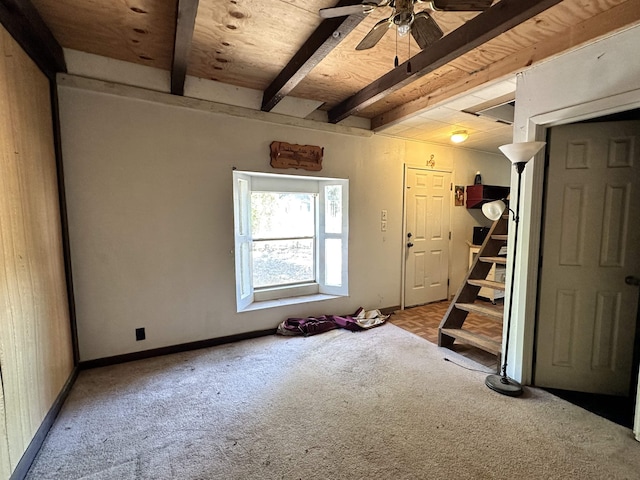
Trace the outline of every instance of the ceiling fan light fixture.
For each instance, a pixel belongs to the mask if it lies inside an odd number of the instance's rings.
[[[399,36],[402,37],[406,36],[410,31],[410,24],[402,24],[397,26],[397,31]]]
[[[469,135],[467,131],[465,130],[460,130],[452,133],[450,138],[453,143],[461,143],[467,140]]]
[[[411,10],[407,11],[400,12],[393,16],[393,22],[397,27],[397,32],[400,37],[405,37],[410,31],[414,18],[413,11],[412,7]]]

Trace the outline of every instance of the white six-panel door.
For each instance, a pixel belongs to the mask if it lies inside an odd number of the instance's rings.
[[[629,393],[638,303],[638,287],[626,284],[625,277],[640,275],[640,190],[640,121],[581,124],[553,127],[551,131],[543,247],[535,371],[535,385],[587,392],[625,395]]]
[[[413,306],[445,299],[448,295],[448,275],[451,190],[451,173],[408,168],[405,183],[406,220],[405,279],[405,306]]]

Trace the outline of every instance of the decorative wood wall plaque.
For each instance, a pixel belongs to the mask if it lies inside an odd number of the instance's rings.
[[[270,146],[271,158],[271,166],[275,168],[299,168],[311,171],[320,171],[322,168],[323,152],[323,148],[318,146],[290,144],[285,142],[273,141]]]

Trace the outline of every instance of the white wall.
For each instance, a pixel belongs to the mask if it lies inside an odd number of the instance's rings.
[[[59,91],[70,235],[81,360],[88,360],[153,348],[271,328],[289,316],[352,312],[358,307],[381,308],[400,304],[403,163],[424,165],[431,154],[435,154],[436,168],[455,169],[455,182],[469,185],[477,169],[482,171],[486,182],[505,183],[510,169],[502,156],[399,140],[381,136],[365,137],[287,126],[63,86]],[[269,145],[273,140],[324,146],[324,161],[321,176],[350,178],[350,297],[236,314],[233,246],[232,169],[274,171],[269,165]],[[466,273],[466,239],[470,240],[475,219],[464,207],[454,207],[454,265],[465,264],[455,275],[459,278]],[[380,212],[388,209],[388,232],[380,233]],[[135,342],[134,328],[146,328],[147,341]],[[282,173],[310,174],[306,171],[278,170]]]
[[[601,40],[534,67],[519,75],[516,93],[516,117],[514,127],[514,141],[544,140],[546,127],[640,107],[640,63],[638,59],[638,46],[640,42],[640,25]],[[513,330],[510,344],[509,375],[526,383],[531,381],[535,316],[535,307],[538,270],[539,235],[542,213],[542,183],[544,170],[542,158],[528,164],[524,174],[521,244],[518,260]],[[512,186],[517,179],[512,174]]]

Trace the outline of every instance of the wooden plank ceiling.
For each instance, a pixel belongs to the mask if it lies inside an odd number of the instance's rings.
[[[640,0],[495,0],[492,8],[484,13],[430,11],[430,3],[416,3],[416,10],[428,9],[446,36],[413,59],[413,63],[438,56],[445,45],[452,53],[431,68],[405,78],[407,66],[401,64],[420,52],[410,35],[397,41],[393,28],[372,50],[356,51],[355,47],[374,24],[390,14],[390,8],[378,8],[368,15],[352,16],[339,35],[332,35],[334,26],[323,25],[317,10],[339,4],[335,0],[31,0],[62,47],[172,71],[172,93],[180,94],[185,74],[267,92],[263,108],[269,110],[283,94],[321,102],[333,122],[353,114],[372,119],[373,128],[380,129],[423,111],[467,90],[512,74],[532,64],[610,33],[640,23]],[[499,10],[508,11],[527,11],[512,29]],[[481,31],[491,18],[497,18],[503,26],[488,36]],[[362,91],[375,93],[373,101],[361,101]],[[392,78],[393,88],[382,87],[384,76]],[[393,72],[396,53],[401,65]],[[358,1],[341,0],[340,4],[352,4]],[[343,108],[348,104],[356,108]]]

